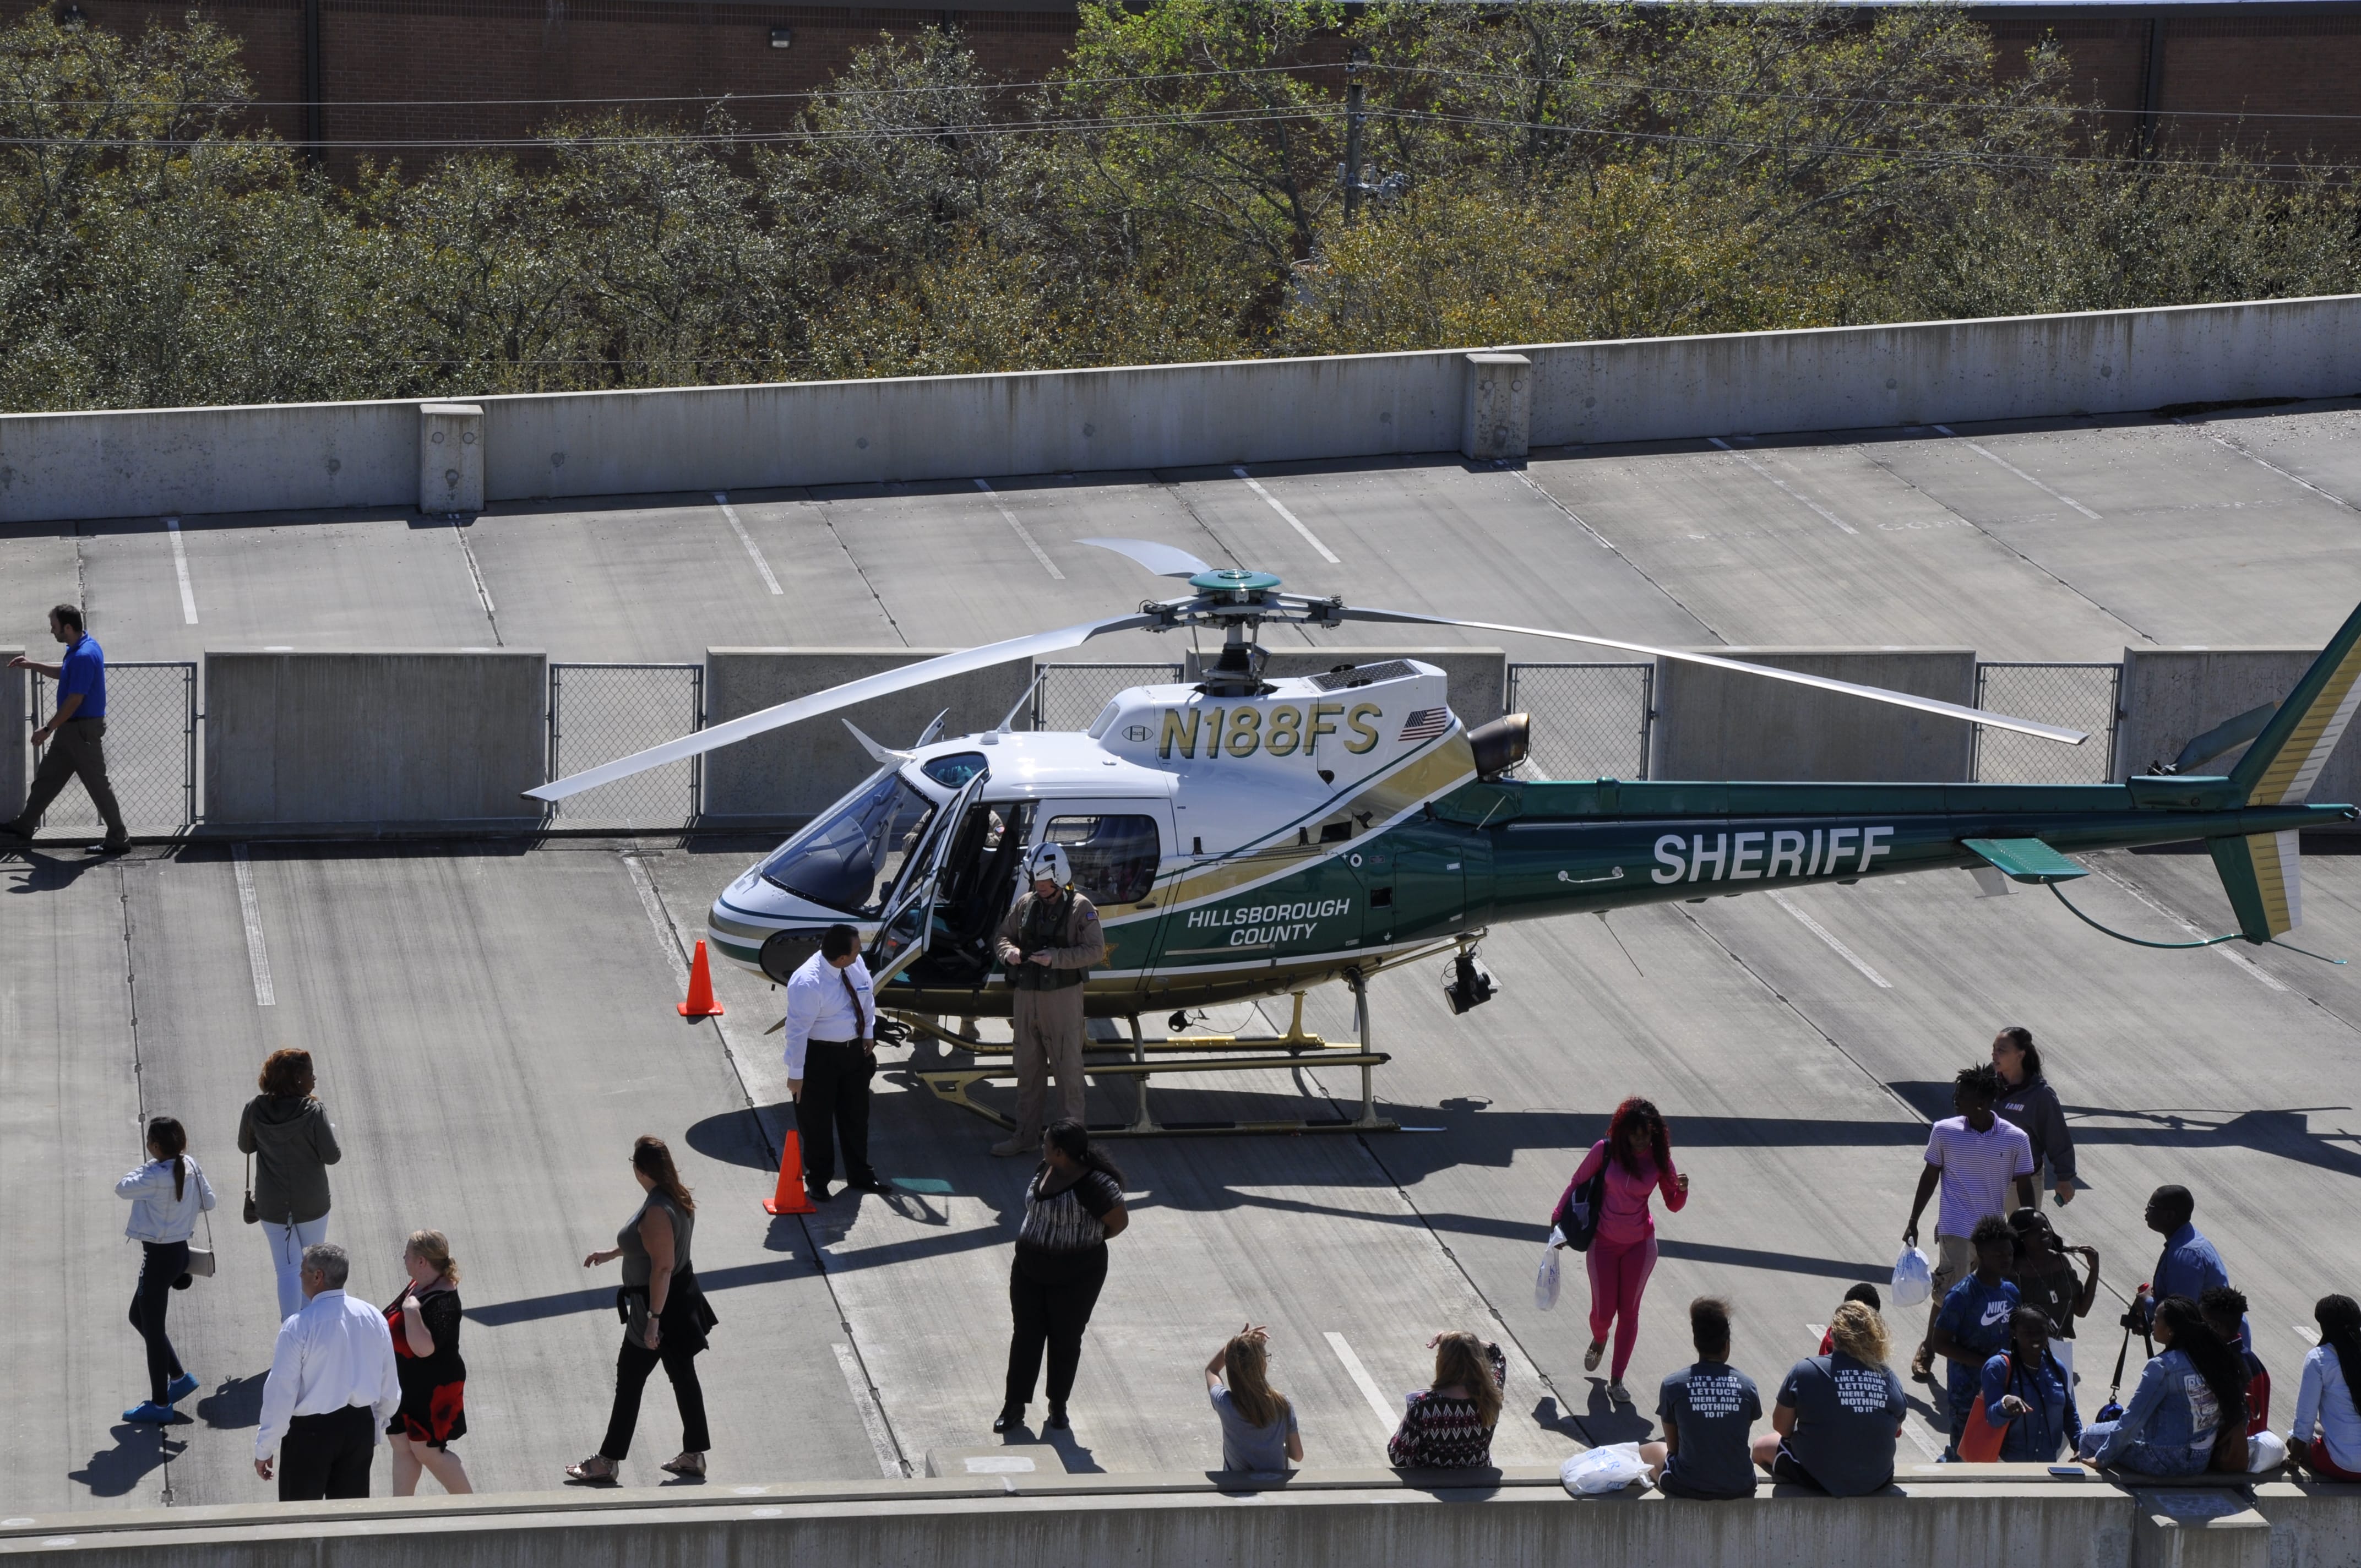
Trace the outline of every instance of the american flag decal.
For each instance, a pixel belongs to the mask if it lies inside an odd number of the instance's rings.
[[[1450,712],[1445,707],[1412,711],[1399,739],[1403,743],[1431,739],[1444,732],[1450,722]]]

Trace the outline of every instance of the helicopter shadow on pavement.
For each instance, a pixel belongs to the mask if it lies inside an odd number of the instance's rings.
[[[2349,1134],[2313,1132],[2306,1119],[2310,1113],[2351,1111],[2351,1106],[2334,1105],[2236,1110],[2199,1108],[2123,1109],[2069,1103],[2064,1107],[2077,1147],[2124,1146],[2180,1149],[2246,1148],[2342,1175],[2361,1177],[2361,1142]],[[1951,1083],[1903,1080],[1887,1084],[1888,1089],[1932,1120],[1951,1115]]]

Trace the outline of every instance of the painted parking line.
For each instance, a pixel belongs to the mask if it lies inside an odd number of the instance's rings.
[[[198,625],[199,620],[191,576],[178,517],[165,517],[163,521],[169,536],[173,555],[185,625]]]
[[[2350,501],[2309,481],[2288,470],[2261,457],[2243,444],[2208,429],[2205,433],[2214,441],[2238,455],[2348,511],[2361,510]]]
[[[2099,521],[2100,514],[2014,465],[1977,442],[1970,440],[1965,443],[1968,448],[2087,518]],[[1946,425],[1938,424],[1930,427],[1943,434],[1956,438],[1956,433]]]
[[[2103,866],[2093,866],[2095,871],[2136,901],[2171,923],[2191,938],[2200,938],[2209,935],[2169,908]],[[2203,949],[2237,968],[2272,992],[2286,992],[2290,988],[2252,960],[2223,945],[2215,945]]]
[[[2298,1323],[2291,1325],[2295,1332],[2308,1343],[2317,1344],[2319,1336],[2317,1328],[2312,1325]]]
[[[1341,565],[1340,559],[1288,508],[1250,475],[1243,466],[1233,466],[1233,473],[1285,521],[1330,565]]]
[[[670,969],[675,987],[685,994],[688,980],[687,965],[682,955],[679,943],[646,867],[636,855],[625,854],[620,857]]]
[[[831,1347],[851,1396],[883,1476],[887,1478],[905,1479],[909,1474],[863,1368],[850,1344],[837,1343]]]
[[[1389,1440],[1397,1430],[1398,1420],[1392,1407],[1349,1343],[1340,1332],[1330,1331],[1323,1336],[1371,1409],[1384,1436]]]
[[[1028,531],[985,479],[977,478],[972,481],[977,488],[989,497],[1004,520],[1053,580],[1063,581],[1066,577]]]
[[[1753,472],[1846,534],[1857,535],[1859,531],[1848,524],[1840,518],[1781,478],[1768,467],[1747,454],[1740,452],[1721,438],[1708,438],[1710,444],[1736,459]]]
[[[275,994],[247,846],[242,843],[232,846],[232,860],[249,961],[250,977],[258,1006],[275,1006]]]
[[[712,498],[754,565],[769,592],[775,596],[783,594],[783,590],[763,554],[743,525],[724,492],[715,492]]]
[[[1810,1337],[1816,1343],[1827,1335],[1827,1324],[1807,1321],[1804,1326]]]
[[[1893,989],[1891,983],[1837,937],[1798,906],[1784,892],[1773,891],[1768,896],[1804,926],[1874,985],[1881,989]]]

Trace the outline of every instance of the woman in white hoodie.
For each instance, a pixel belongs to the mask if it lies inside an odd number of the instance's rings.
[[[215,1207],[215,1196],[202,1170],[186,1154],[187,1134],[175,1118],[158,1116],[148,1124],[147,1148],[151,1160],[131,1171],[115,1185],[116,1195],[134,1204],[125,1234],[143,1245],[143,1263],[128,1319],[145,1341],[149,1381],[149,1398],[123,1412],[126,1421],[163,1425],[173,1418],[173,1405],[198,1387],[198,1380],[183,1369],[165,1330],[170,1293],[187,1275],[192,1235],[202,1213]]]

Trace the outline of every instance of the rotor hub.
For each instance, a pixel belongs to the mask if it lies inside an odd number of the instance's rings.
[[[1216,568],[1196,575],[1189,579],[1191,587],[1205,594],[1222,596],[1242,603],[1252,596],[1276,589],[1281,586],[1281,580],[1278,576],[1265,572],[1238,568]]]

